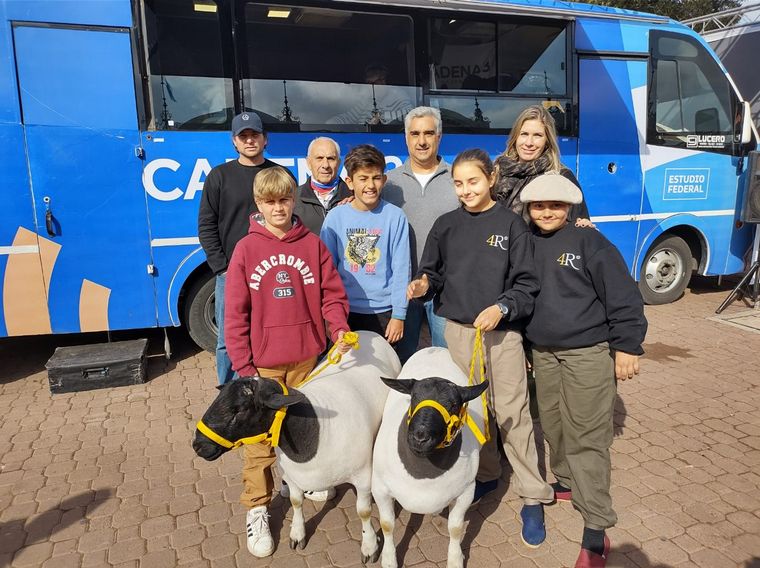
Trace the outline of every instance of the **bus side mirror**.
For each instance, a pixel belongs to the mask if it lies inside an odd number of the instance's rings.
[[[750,103],[746,101],[742,101],[742,119],[740,137],[740,144],[744,145],[753,142],[753,127]]]

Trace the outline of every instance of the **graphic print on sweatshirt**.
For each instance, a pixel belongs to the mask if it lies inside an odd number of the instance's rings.
[[[295,293],[289,274],[285,271],[279,271],[275,277],[276,282],[281,285],[273,289],[273,296],[276,298],[284,298],[293,297]]]
[[[290,267],[295,270],[301,275],[304,286],[315,283],[315,277],[309,265],[302,259],[293,255],[277,254],[262,260],[255,266],[249,278],[249,287],[254,290],[259,291],[262,280],[270,270],[280,267]],[[285,284],[287,286],[279,286],[274,288],[273,294],[275,298],[283,298],[292,297],[295,292],[293,288],[290,273],[286,270],[281,269],[276,272],[275,278],[276,283],[281,285]]]
[[[491,234],[486,240],[486,242],[489,246],[499,248],[502,250],[508,251],[509,239],[509,235],[505,235]]]
[[[564,252],[557,260],[557,263],[561,266],[566,267],[568,266],[577,271],[581,270],[579,267],[581,260],[581,256],[578,254],[568,252]]]
[[[345,257],[351,272],[359,272],[362,267],[366,274],[376,274],[376,265],[380,258],[381,254],[377,244],[381,236],[381,229],[354,228],[356,229],[346,229],[347,243],[345,251]]]

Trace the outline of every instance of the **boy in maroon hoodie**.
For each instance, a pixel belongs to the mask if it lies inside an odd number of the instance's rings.
[[[340,352],[344,353],[350,348],[341,341],[347,327],[348,302],[343,285],[327,248],[293,213],[296,185],[292,177],[281,167],[273,167],[259,172],[254,183],[254,198],[260,213],[251,215],[248,235],[238,242],[229,263],[225,293],[225,340],[233,368],[240,377],[258,376],[275,379],[291,387],[303,381],[315,367],[318,355],[326,348],[325,320]],[[275,460],[274,450],[267,444],[244,445],[243,485],[241,503],[249,508],[247,516],[247,540],[249,551],[256,557],[270,556],[275,549],[269,528],[267,509],[273,489],[271,467]]]

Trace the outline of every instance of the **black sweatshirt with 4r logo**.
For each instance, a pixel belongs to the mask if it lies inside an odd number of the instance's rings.
[[[538,284],[533,258],[531,236],[523,220],[499,202],[483,213],[470,213],[461,207],[443,215],[436,220],[428,236],[417,275],[427,274],[431,284],[427,299],[435,292],[435,314],[462,324],[472,324],[483,309],[498,303],[506,305],[509,312],[496,329],[520,328],[532,311]]]
[[[595,229],[577,227],[569,224],[550,234],[533,233],[532,237],[535,247],[534,255],[539,278],[540,288],[532,318],[526,328],[526,336],[534,345],[557,348],[574,348],[587,347],[607,341],[613,349],[640,356],[647,328],[641,295],[621,255],[615,246]]]

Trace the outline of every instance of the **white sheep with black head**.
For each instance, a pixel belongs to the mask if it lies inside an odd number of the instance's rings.
[[[375,443],[373,463],[372,494],[378,506],[384,541],[381,558],[383,568],[396,568],[397,562],[393,533],[395,522],[394,499],[408,512],[423,514],[437,514],[449,505],[448,527],[449,531],[448,568],[462,567],[464,560],[461,545],[464,529],[464,516],[473,499],[481,445],[466,424],[446,447],[447,426],[443,414],[432,405],[426,405],[424,401],[436,401],[450,416],[458,416],[464,404],[480,396],[487,387],[487,381],[474,386],[467,386],[469,380],[453,361],[446,348],[426,348],[413,355],[403,367],[398,379],[382,379],[392,390],[387,398],[381,426]],[[483,431],[482,404],[477,400],[469,405],[468,412],[479,429]]]
[[[345,355],[339,364],[329,366],[312,380],[286,394],[278,382],[268,379],[242,378],[225,384],[203,417],[201,422],[224,439],[232,441],[263,434],[269,430],[278,409],[285,407],[286,412],[276,453],[283,476],[289,487],[290,501],[294,509],[290,532],[290,547],[305,548],[306,534],[302,506],[305,490],[318,491],[344,483],[353,485],[357,493],[357,511],[362,523],[362,562],[375,561],[379,552],[378,538],[371,525],[372,448],[379,427],[388,390],[379,379],[384,376],[396,376],[401,367],[398,357],[386,340],[373,332],[359,331],[360,348]],[[208,460],[215,460],[228,450],[196,429],[193,447],[198,455]]]

